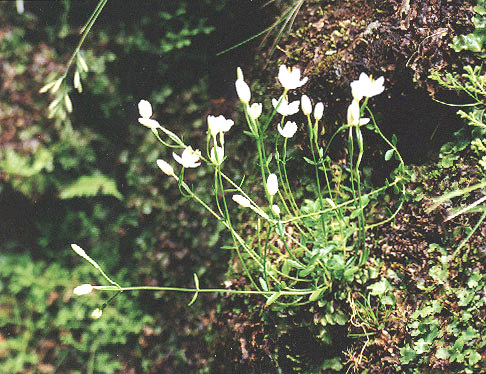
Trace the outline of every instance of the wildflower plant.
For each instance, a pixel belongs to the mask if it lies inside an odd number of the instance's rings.
[[[153,109],[145,99],[139,102],[140,123],[150,128],[155,137],[165,146],[181,150],[173,153],[175,164],[169,160],[158,160],[157,165],[178,187],[182,195],[193,199],[201,205],[231,233],[233,248],[251,285],[251,289],[237,290],[200,288],[198,276],[194,275],[195,288],[129,286],[123,287],[112,281],[80,247],[73,245],[73,250],[93,264],[110,284],[106,286],[80,285],[75,293],[80,295],[97,290],[121,292],[135,290],[179,291],[193,293],[192,304],[199,293],[208,292],[263,295],[269,304],[275,303],[284,306],[312,303],[344,284],[353,282],[368,258],[369,250],[365,244],[366,231],[393,219],[401,206],[401,202],[380,222],[368,223],[365,216],[366,207],[384,191],[393,188],[403,196],[404,190],[403,161],[396,147],[396,139],[390,141],[380,131],[368,106],[368,99],[384,91],[384,78],[374,80],[363,73],[352,85],[353,99],[348,110],[347,122],[334,133],[324,149],[319,142],[319,124],[323,117],[323,103],[313,105],[311,98],[305,95],[298,101],[289,102],[288,92],[304,85],[308,81],[297,68],[290,69],[283,65],[279,69],[278,78],[283,88],[282,96],[272,100],[273,107],[269,115],[262,116],[263,104],[251,102],[252,94],[241,69],[237,70],[236,90],[241,103],[247,128],[243,130],[242,126],[222,116],[207,116],[208,128],[204,153],[187,144],[183,140],[151,118]],[[255,142],[259,173],[253,180],[260,181],[260,195],[249,192],[244,180],[233,180],[224,170],[225,160],[232,155],[226,151],[225,134],[229,131],[244,131]],[[365,190],[361,181],[360,166],[365,148],[362,132],[365,128],[376,133],[390,148],[384,157],[388,160],[394,157],[398,162],[398,167],[383,187]],[[296,121],[287,119],[301,110],[305,117],[311,158],[303,158],[311,167],[315,185],[315,194],[299,200],[294,194],[295,180],[288,175],[287,166],[292,161],[288,155],[288,144],[300,129]],[[183,180],[186,169],[208,167],[214,174],[213,201],[205,201]],[[347,133],[348,163],[340,169],[338,178],[328,152],[329,147],[338,134]],[[237,209],[247,209],[256,230],[248,238],[240,233],[234,218]],[[265,133],[272,131],[275,137],[267,137]],[[94,315],[101,316],[102,306]],[[266,138],[275,140],[273,144],[266,142]],[[362,118],[365,111],[370,118]]]

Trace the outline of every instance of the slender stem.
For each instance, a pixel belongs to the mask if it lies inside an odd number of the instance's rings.
[[[81,47],[90,31],[100,14],[106,4],[108,0],[100,0],[98,4],[87,23],[83,28],[83,33],[80,40],[77,45],[70,59],[67,64],[65,69],[65,73],[63,74],[63,78],[66,77],[69,70],[75,58],[80,51]]]
[[[308,128],[311,152],[312,154],[314,165],[316,182],[317,184],[317,188],[319,204],[321,211],[323,208],[322,195],[320,183],[318,164],[316,160],[315,152],[314,150],[313,131],[311,122],[310,115],[307,115],[308,124]],[[319,217],[320,219],[322,229],[325,234],[325,237],[327,237],[327,231],[324,220],[324,216],[322,215]]]
[[[195,293],[197,292],[202,293],[217,293],[240,294],[249,294],[272,295],[277,291],[240,290],[216,289],[189,288],[169,287],[143,286],[139,286],[125,287],[119,288],[111,286],[93,286],[94,289],[102,291],[169,291]],[[278,291],[282,295],[306,295],[310,294],[316,290],[294,290],[292,291]]]

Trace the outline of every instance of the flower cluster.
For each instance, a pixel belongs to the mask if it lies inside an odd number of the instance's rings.
[[[288,91],[300,88],[308,81],[308,77],[301,77],[300,69],[281,65],[278,72],[278,79],[284,90],[279,99],[272,98],[272,105],[276,113],[282,116],[281,122],[277,124],[277,131],[286,140],[293,137],[298,129],[297,122],[289,120],[285,121],[285,117],[294,115],[300,111],[307,117],[311,132],[311,137],[317,146],[317,123],[323,118],[324,106],[322,102],[316,103],[314,107],[310,98],[306,95],[302,95],[300,100],[290,101],[287,95]],[[234,121],[223,116],[208,115],[207,120],[207,151],[207,158],[202,158],[200,151],[180,143],[184,148],[181,154],[173,153],[174,160],[185,168],[198,168],[201,164],[201,160],[211,164],[215,167],[220,167],[225,158],[224,138],[234,125]],[[360,109],[360,102],[364,97],[369,98],[382,93],[384,89],[384,77],[375,80],[362,72],[358,80],[351,82],[351,88],[353,99],[347,110],[347,123],[356,126],[364,125],[369,122],[369,118],[361,118]],[[244,106],[251,133],[258,139],[260,132],[258,120],[262,113],[263,105],[259,103],[251,103],[252,94],[249,84],[245,81],[242,70],[238,66],[235,87],[239,99]],[[141,100],[138,105],[140,115],[139,123],[154,130],[161,129],[167,133],[152,116],[152,105],[146,100]],[[278,191],[278,178],[276,174],[262,171],[264,187],[271,204]],[[231,197],[239,205],[243,207],[250,207],[256,211],[259,209],[243,194],[235,194]],[[173,167],[164,160],[158,159],[157,165],[163,173],[178,180]],[[80,294],[90,292],[89,285],[81,285],[75,291]],[[274,215],[278,216],[281,212],[275,204],[271,209]],[[312,126],[311,115],[314,119]],[[260,209],[258,214],[263,214]]]

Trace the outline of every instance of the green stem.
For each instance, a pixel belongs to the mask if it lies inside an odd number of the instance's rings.
[[[307,115],[308,125],[308,129],[310,145],[312,155],[314,164],[316,182],[317,184],[317,188],[319,204],[321,210],[323,209],[322,194],[321,190],[318,165],[315,154],[314,147],[313,134],[313,130],[311,122],[310,115]],[[323,214],[318,218],[320,218],[321,226],[325,237],[327,237],[327,232],[325,224]]]
[[[195,292],[204,293],[217,293],[240,294],[248,294],[271,295],[277,291],[269,291],[247,290],[239,290],[217,289],[186,288],[172,287],[141,286],[125,287],[119,288],[111,286],[93,286],[94,289],[101,291],[157,291],[180,292],[197,293]],[[316,290],[294,290],[292,291],[278,291],[283,295],[306,295],[310,294]]]
[[[106,4],[108,0],[100,0],[95,10],[91,15],[87,23],[83,28],[83,33],[80,40],[77,45],[76,48],[67,64],[65,69],[65,73],[63,74],[63,78],[65,78],[75,58],[79,52],[81,47],[90,31],[100,14]]]

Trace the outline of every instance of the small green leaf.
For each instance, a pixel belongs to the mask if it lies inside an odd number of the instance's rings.
[[[413,361],[414,361],[417,356],[417,353],[407,344],[406,346],[400,349],[401,358],[401,362],[404,364],[408,364]]]
[[[418,354],[421,354],[429,351],[430,349],[429,343],[427,342],[422,338],[418,340],[414,345],[415,352]]]
[[[303,158],[305,162],[306,162],[311,165],[315,166],[316,164],[315,162],[304,156]]]
[[[321,369],[325,370],[328,369],[335,371],[339,371],[343,369],[343,365],[341,364],[340,359],[339,357],[335,357],[331,359],[326,359],[323,363],[321,367]]]
[[[268,299],[267,298],[266,305],[270,305],[274,303],[281,295],[281,292],[274,292]]]
[[[313,302],[319,299],[324,291],[324,289],[318,289],[314,291],[310,294],[309,301]]]
[[[367,287],[371,292],[372,297],[373,296],[378,296],[383,295],[390,290],[391,290],[391,286],[387,279],[383,277],[383,279]]]
[[[469,355],[469,364],[473,366],[481,360],[481,356],[478,352],[474,351]]]
[[[385,161],[389,161],[392,157],[394,152],[394,149],[389,149],[385,154]]]
[[[449,352],[446,348],[442,347],[441,347],[437,349],[436,356],[439,359],[444,359],[444,360],[449,358],[450,356]]]
[[[259,282],[261,286],[264,291],[268,291],[268,286],[266,282],[263,278],[260,277],[259,280]]]

